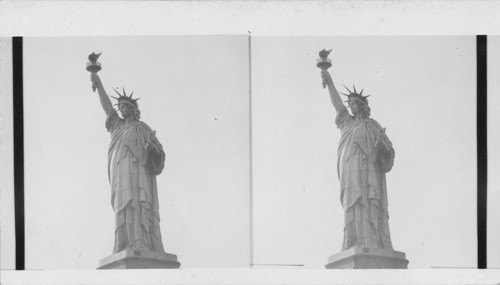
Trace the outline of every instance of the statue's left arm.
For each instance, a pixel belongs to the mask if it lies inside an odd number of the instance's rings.
[[[382,128],[379,133],[375,140],[375,147],[377,150],[378,163],[380,168],[383,172],[388,172],[391,170],[394,163],[395,152],[392,144],[385,133],[385,128]]]
[[[146,140],[146,147],[148,158],[148,162],[150,169],[155,175],[159,175],[162,171],[164,167],[165,154],[162,146],[156,137],[154,131],[152,131]]]

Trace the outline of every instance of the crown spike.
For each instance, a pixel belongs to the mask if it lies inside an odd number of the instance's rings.
[[[357,93],[354,83],[353,85],[354,93]]]
[[[346,94],[341,92],[339,93],[345,96],[349,96],[349,94]]]
[[[114,91],[118,94],[120,98],[123,97],[122,94],[120,94],[117,90],[113,88]]]
[[[349,93],[352,93],[351,89],[350,91],[345,85],[343,86],[347,89]]]
[[[362,94],[364,90],[363,88],[359,94],[359,95],[363,95]]]
[[[115,99],[118,101],[122,101],[121,100],[129,102],[136,105],[137,107],[137,100],[141,99],[139,98],[136,99],[132,98],[134,92],[131,93],[130,96],[127,96],[124,87],[122,87],[123,93],[123,95],[119,93],[118,88],[113,88],[113,89],[119,96],[118,98],[113,96],[108,96]],[[117,103],[116,105],[118,105]]]

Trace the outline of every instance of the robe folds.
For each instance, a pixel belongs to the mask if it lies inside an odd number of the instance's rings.
[[[111,134],[111,141],[108,152],[108,176],[111,187],[111,202],[115,215],[115,242],[113,254],[127,249],[136,250],[148,250],[164,252],[159,224],[160,219],[156,177],[163,171],[165,156],[162,146],[149,126],[139,121],[125,125],[125,120],[119,117],[115,111],[108,118],[105,125],[107,129]],[[146,143],[148,139],[155,145],[158,151],[153,152],[146,149]]]
[[[345,107],[338,114],[335,121],[337,126],[341,131],[341,138],[339,143],[337,167],[340,184],[340,199],[345,213],[343,250],[356,246],[392,249],[388,221],[389,217],[386,181],[385,173],[389,172],[393,166],[395,153],[392,144],[386,135],[384,130],[375,120],[368,118],[356,121],[354,116],[350,115]],[[377,137],[384,141],[389,148],[387,152],[377,150],[375,143]]]

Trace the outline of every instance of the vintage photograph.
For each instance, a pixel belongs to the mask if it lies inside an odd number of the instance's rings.
[[[252,38],[254,225],[254,262],[258,267],[275,268],[401,268],[418,269],[441,268],[477,268],[477,200],[476,119],[476,40],[474,36],[418,37],[258,37]]]
[[[0,19],[0,283],[5,284],[405,284],[495,284],[500,282],[500,199],[498,106],[500,47],[498,5],[495,1],[437,1],[204,1],[2,1]],[[18,49],[12,49],[12,37],[22,37],[22,62],[13,68]],[[487,136],[479,139],[483,111],[487,100]],[[22,133],[14,125],[14,113],[24,110]],[[12,153],[21,146],[13,141],[24,134],[23,157]],[[12,162],[22,161],[21,175],[16,175]],[[23,79],[17,82],[12,70],[21,68]],[[487,218],[487,257],[483,228]],[[23,213],[22,221],[14,219],[14,211]],[[99,270],[114,268],[143,268],[132,270]]]
[[[174,36],[164,37],[24,38],[26,269],[190,268],[217,267],[320,269],[325,268],[474,268],[476,264],[476,156],[475,37],[255,37],[239,36]],[[354,261],[361,254],[366,260]],[[450,247],[462,249],[449,252]]]
[[[24,38],[24,100],[26,255],[26,269],[198,268],[237,268],[249,266],[249,89],[249,53],[247,36],[168,36],[162,37],[108,37]]]
[[[353,32],[351,28],[365,25],[359,7],[351,3],[343,19],[348,25],[334,26],[328,19],[341,19],[334,6],[312,1],[316,11],[330,11],[299,18],[308,11],[282,5],[279,18],[267,8],[254,15],[244,4],[224,15],[221,2],[207,9],[241,22],[207,18],[208,13],[189,5],[167,11],[168,17],[152,8],[146,15],[164,21],[164,26],[145,25],[133,17],[117,30],[114,22],[101,23],[102,15],[111,14],[111,6],[89,7],[82,33],[41,34],[21,32],[23,45],[25,270],[15,272],[14,177],[11,164],[1,164],[1,270],[9,283],[38,280],[56,284],[132,283],[255,284],[337,283],[350,284],[416,283],[420,284],[453,283],[484,284],[499,276],[500,260],[498,193],[498,129],[498,85],[500,37],[488,36],[488,270],[472,270],[478,268],[477,54],[476,31],[433,32]],[[11,37],[0,39],[0,84],[0,157],[3,162],[13,160]],[[231,22],[216,33],[205,30],[219,22]],[[179,10],[190,16],[188,25],[174,17]],[[297,28],[291,32],[276,29],[291,24]],[[139,11],[125,6],[128,16]],[[202,24],[193,32],[192,19]],[[116,31],[129,28],[130,37]],[[394,18],[380,16],[379,24]],[[389,5],[383,3],[377,15]],[[474,16],[469,8],[461,12]]]

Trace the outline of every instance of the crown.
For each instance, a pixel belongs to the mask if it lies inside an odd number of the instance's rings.
[[[367,102],[367,98],[372,95],[363,96],[362,94],[364,89],[362,89],[358,94],[355,87],[353,83],[353,88],[354,92],[353,92],[350,90],[344,85],[344,86],[347,90],[349,93],[350,94],[340,93],[341,94],[348,97],[348,100],[347,100],[343,102],[348,102],[351,97],[355,97],[360,99],[365,102]]]
[[[127,95],[124,88],[122,86],[123,94],[120,94],[116,89],[112,89],[119,95],[118,99],[117,97],[109,96],[117,100],[119,102],[116,104],[117,106],[120,101],[126,101],[132,104],[137,107],[138,106],[137,101],[141,98],[134,99],[132,98],[133,92],[128,97]]]

